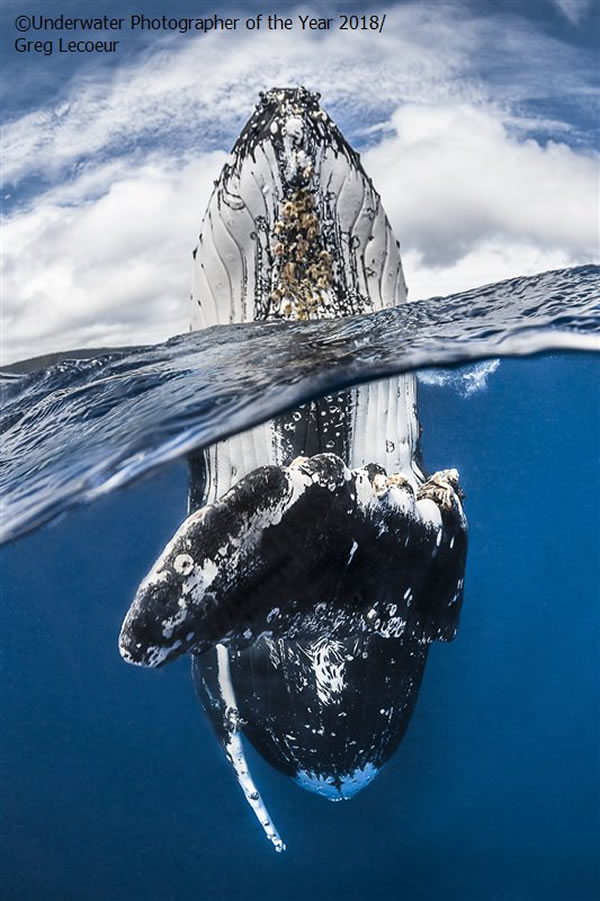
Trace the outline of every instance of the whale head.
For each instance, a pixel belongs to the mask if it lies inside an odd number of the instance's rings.
[[[275,88],[262,94],[255,110],[237,140],[210,199],[194,255],[194,286],[192,298],[192,329],[250,320],[331,318],[379,310],[406,300],[406,289],[398,246],[378,195],[358,156],[319,103],[319,94],[300,88]]]

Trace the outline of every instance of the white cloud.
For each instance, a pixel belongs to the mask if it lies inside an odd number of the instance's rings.
[[[564,143],[550,142],[544,148],[533,140],[519,141],[508,132],[497,109],[481,105],[406,105],[392,115],[393,132],[363,156],[364,164],[378,186],[405,253],[414,268],[446,276],[432,292],[433,283],[416,285],[407,274],[413,298],[460,290],[479,283],[540,270],[531,266],[551,268],[590,261],[598,252],[598,155],[574,150]],[[468,274],[470,285],[464,283],[460,273]]]
[[[591,8],[591,0],[554,0],[556,6],[561,13],[574,25],[579,25],[582,20],[587,16]]]
[[[460,63],[449,47],[442,61],[430,53],[421,55],[419,42],[411,43],[400,31],[393,38],[383,34],[376,44],[365,32],[342,37],[339,32],[321,38],[288,34],[237,34],[169,39],[163,42],[163,49],[137,63],[120,67],[109,81],[89,82],[82,91],[77,85],[52,109],[33,111],[5,128],[3,168],[5,181],[19,180],[32,170],[57,174],[77,161],[118,152],[123,144],[151,141],[159,134],[161,146],[175,155],[189,152],[195,144],[207,150],[215,139],[229,144],[254,106],[259,91],[274,86],[302,84],[321,90],[330,106],[353,104],[357,113],[365,109],[388,108],[402,95],[426,97],[434,88],[437,96],[447,97],[455,93],[447,74]],[[401,65],[395,57],[399,50],[402,55]],[[378,91],[371,89],[375,79]]]
[[[542,248],[529,243],[501,239],[481,242],[461,258],[442,265],[432,266],[425,263],[422,254],[412,249],[403,254],[403,265],[411,301],[457,293],[518,276],[527,276],[556,269],[589,263],[591,258],[583,253],[578,257],[566,252]]]
[[[205,204],[226,155],[221,151],[203,155],[179,168],[164,161],[150,162],[138,171],[127,165],[109,167],[110,187],[97,198],[78,201],[78,187],[83,198],[100,174],[90,180],[85,174],[64,192],[70,203],[65,207],[62,189],[51,190],[32,208],[10,218],[3,227],[4,272],[3,279],[3,310],[6,362],[60,349],[155,342],[188,330],[192,252]]]
[[[574,48],[537,33],[517,19],[486,15],[472,16],[458,3],[414,3],[398,4],[387,10],[388,22],[384,33],[374,38],[369,32],[315,34],[280,33],[174,36],[155,43],[155,51],[143,59],[72,82],[52,107],[34,110],[4,127],[3,174],[5,181],[17,180],[31,172],[55,174],[72,164],[121,152],[122,145],[156,141],[175,156],[195,149],[211,149],[213,140],[230,141],[254,104],[258,91],[276,85],[304,84],[320,91],[335,118],[392,109],[401,102],[438,103],[453,101],[477,102],[493,96],[512,102],[551,96],[584,96],[594,82],[594,68],[589,72]]]
[[[254,105],[258,91],[271,86],[303,83],[321,91],[323,104],[352,139],[369,143],[362,160],[378,188],[401,243],[412,298],[448,293],[506,277],[589,261],[597,248],[597,160],[588,150],[570,148],[571,126],[546,114],[538,119],[522,104],[558,92],[574,106],[588,102],[589,80],[585,62],[568,46],[531,31],[520,20],[470,14],[458,4],[408,3],[390,8],[387,30],[375,39],[370,34],[177,36],[155,44],[153,54],[95,77],[93,70],[66,87],[54,106],[36,109],[8,124],[4,129],[3,176],[17,203],[3,222],[3,306],[5,361],[70,347],[152,342],[187,329],[191,252],[212,185],[228,150]],[[561,138],[543,146],[526,137],[530,129],[552,131]],[[29,197],[31,176],[44,183]]]

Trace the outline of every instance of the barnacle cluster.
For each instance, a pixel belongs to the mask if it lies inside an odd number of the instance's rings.
[[[382,473],[377,473],[373,479],[373,487],[375,495],[380,499],[388,493],[390,488],[396,488],[405,489],[414,495],[414,490],[410,482],[407,477],[399,473],[388,476]]]
[[[432,499],[440,508],[451,510],[456,506],[457,500],[455,499],[464,497],[459,485],[459,476],[456,469],[446,469],[435,473],[419,488],[418,495],[418,499]]]
[[[282,204],[280,217],[275,224],[273,252],[276,262],[276,284],[270,296],[273,311],[284,318],[306,320],[322,312],[328,289],[332,282],[332,256],[323,246],[320,236],[320,228],[312,193],[305,187],[300,187]]]
[[[456,469],[449,469],[436,472],[424,483],[418,487],[416,495],[417,500],[431,499],[442,509],[451,510],[457,506],[457,498],[461,500],[464,496],[459,484],[459,476]],[[400,473],[388,476],[383,472],[377,472],[372,479],[373,490],[377,498],[381,499],[386,496],[391,488],[397,488],[405,490],[414,495],[414,489],[407,477]]]

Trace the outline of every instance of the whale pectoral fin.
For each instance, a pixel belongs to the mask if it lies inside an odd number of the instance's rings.
[[[426,640],[451,637],[448,626],[440,629],[437,610],[458,605],[466,547],[466,525],[456,488],[447,474],[437,474],[415,493],[412,483],[402,476],[387,477],[383,469],[375,465],[352,471],[334,454],[322,454],[309,458],[298,458],[288,467],[261,467],[239,481],[221,500],[194,513],[184,522],[139,588],[121,629],[120,650],[127,662],[157,667],[191,649],[201,651],[219,644],[248,644],[264,633],[283,635],[313,634],[325,625],[343,635],[374,631],[391,638],[407,634]]]
[[[196,655],[192,659],[192,674],[197,693],[208,714],[220,744],[248,803],[267,837],[277,852],[281,852],[287,849],[271,818],[251,774],[245,754],[241,733],[241,723],[231,677],[228,650],[219,643],[215,649],[209,652],[213,657],[209,665],[198,666]],[[211,685],[206,684],[209,677]]]
[[[120,638],[121,655],[129,662],[152,666],[159,666],[193,647],[202,650],[226,639],[248,640],[266,629],[276,604],[281,608],[296,583],[319,578],[314,559],[322,556],[312,539],[306,540],[305,528],[324,526],[346,484],[349,472],[341,460],[333,455],[323,455],[285,467],[261,467],[240,480],[221,500],[194,513],[184,522],[140,586],[122,627]],[[303,547],[312,550],[312,562],[302,553]]]

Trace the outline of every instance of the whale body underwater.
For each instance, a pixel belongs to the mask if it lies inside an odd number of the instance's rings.
[[[406,374],[325,396],[191,457],[189,514],[140,585],[121,629],[119,648],[125,661],[155,668],[189,652],[196,691],[248,801],[276,851],[285,847],[251,776],[244,752],[243,735],[272,766],[329,800],[349,799],[372,780],[401,741],[415,704],[430,642],[455,637],[462,601],[468,535],[457,471],[450,468],[425,477],[421,461],[415,375]],[[285,88],[266,92],[242,131],[211,195],[195,251],[191,325],[193,329],[258,320],[310,320],[368,313],[408,302],[399,248],[378,195],[359,158],[309,90]]]

